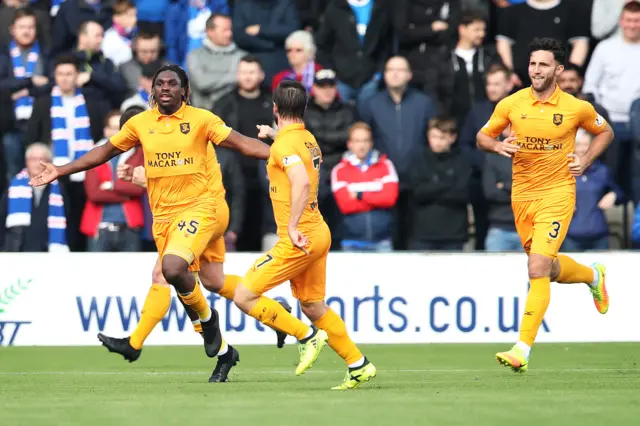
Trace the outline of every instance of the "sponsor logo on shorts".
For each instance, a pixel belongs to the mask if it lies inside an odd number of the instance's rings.
[[[603,125],[605,121],[603,117],[602,116],[598,114],[595,121],[596,126],[598,126],[599,127]]]
[[[302,161],[300,157],[297,155],[290,155],[292,156],[287,156],[283,158],[283,163],[285,167],[288,166],[289,166]]]

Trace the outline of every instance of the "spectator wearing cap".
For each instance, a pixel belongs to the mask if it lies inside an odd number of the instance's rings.
[[[186,62],[188,54],[197,48],[201,47],[206,35],[206,21],[213,14],[223,14],[228,15],[230,11],[227,0],[175,0],[170,5],[167,11],[165,21],[165,41],[167,48],[167,58],[169,62],[178,64],[186,68]]]
[[[120,66],[119,70],[126,82],[128,96],[130,96],[138,92],[140,87],[151,88],[151,77],[166,61],[163,55],[163,47],[160,35],[140,32],[135,37],[133,43],[133,53],[134,57]]]
[[[354,121],[354,110],[352,106],[341,101],[338,96],[336,76],[334,70],[324,69],[316,72],[312,93],[305,116],[305,126],[314,135],[323,155],[320,173],[319,206],[332,232],[332,239],[336,245],[340,242],[341,215],[330,190],[330,183],[331,171],[339,162],[345,151],[350,127]]]
[[[282,80],[294,80],[299,82],[310,92],[314,83],[314,77],[317,71],[321,69],[321,65],[315,62],[316,47],[311,33],[303,30],[298,30],[289,35],[285,42],[286,53],[290,68],[285,70],[281,71],[273,77],[271,87],[273,92]]]
[[[392,251],[393,219],[392,209],[398,198],[398,177],[392,163],[385,155],[374,149],[371,128],[366,123],[358,122],[350,127],[348,133],[347,151],[340,162],[333,170],[331,176],[331,187],[337,203],[344,217],[344,234],[341,244],[344,251],[370,251],[381,252]]]
[[[378,91],[382,71],[391,51],[392,33],[390,0],[335,0],[330,2],[320,20],[318,31],[315,35],[315,40],[318,50],[318,60],[324,67],[333,69],[337,74],[340,97],[345,102],[355,101],[358,108]]]
[[[226,94],[232,91],[235,86],[239,60],[247,54],[232,41],[232,24],[229,16],[217,14],[213,14],[206,20],[206,36],[201,47],[190,52],[187,58],[187,69],[189,73],[193,105],[200,108],[211,110],[217,101]]]
[[[80,230],[88,239],[88,250],[94,252],[133,252],[140,251],[141,243],[140,231],[144,226],[144,215],[142,203],[142,199],[145,189],[134,184],[117,178],[117,169],[120,164],[128,164],[133,168],[144,164],[144,155],[140,146],[116,156],[109,161],[86,172],[85,187],[87,198],[80,225]],[[120,127],[120,111],[112,111],[105,117],[104,138],[98,142],[97,146],[103,145],[108,139],[116,134]]]
[[[101,48],[106,58],[110,59],[114,64],[117,67],[132,59],[132,40],[137,28],[137,24],[136,7],[130,0],[116,0],[113,7],[113,25],[105,31]]]

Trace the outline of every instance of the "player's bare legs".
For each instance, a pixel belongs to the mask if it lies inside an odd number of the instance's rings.
[[[331,388],[335,390],[344,390],[353,389],[365,382],[370,380],[376,376],[376,368],[359,350],[348,334],[345,323],[340,316],[322,301],[316,302],[301,302],[301,307],[302,311],[313,323],[316,327],[325,331],[328,335],[328,345],[346,362],[348,369],[344,382],[341,385]]]

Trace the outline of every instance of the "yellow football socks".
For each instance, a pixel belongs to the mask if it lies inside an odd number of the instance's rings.
[[[198,280],[196,280],[194,290],[190,293],[184,294],[178,293],[179,297],[183,300],[185,304],[191,307],[191,309],[197,313],[201,321],[207,321],[211,318],[212,312],[210,308],[207,300],[203,294]]]
[[[236,275],[225,275],[224,285],[223,286],[218,293],[221,296],[229,300],[233,300],[236,288],[241,281],[243,277]]]
[[[136,328],[130,337],[130,344],[135,349],[141,349],[146,339],[154,328],[161,320],[168,311],[171,303],[171,287],[157,284],[153,284],[150,289],[145,300],[141,314],[140,320]]]
[[[357,347],[348,334],[345,323],[339,315],[329,308],[325,314],[318,320],[313,323],[316,327],[323,330],[327,333],[329,338],[328,343],[333,350],[350,365],[355,363],[364,358],[362,354]]]
[[[570,257],[565,255],[559,254],[557,258],[560,267],[560,271],[556,280],[559,283],[580,283],[591,284],[594,280],[594,272],[593,268],[579,263]]]
[[[530,280],[530,287],[525,305],[525,309],[520,330],[520,340],[530,347],[533,345],[539,328],[542,322],[550,301],[550,277],[534,278]]]
[[[309,333],[310,327],[289,313],[281,304],[274,300],[261,296],[254,307],[249,312],[250,316],[257,319],[262,323],[270,327],[295,337],[299,340],[304,339]]]

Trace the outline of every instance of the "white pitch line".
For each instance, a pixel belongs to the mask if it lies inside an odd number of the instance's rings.
[[[134,371],[130,372],[124,371],[114,372],[106,371],[102,372],[96,371],[40,371],[18,372],[4,372],[0,371],[0,376],[59,375],[81,376],[86,375],[108,376],[112,375],[159,376],[184,375],[200,375],[209,374],[210,370],[203,371],[178,371],[146,372]],[[505,370],[498,368],[492,369],[410,369],[388,370],[377,370],[382,373],[468,373],[491,372],[500,372]],[[640,369],[634,368],[574,368],[570,369],[541,369],[531,370],[535,373],[586,373],[614,371],[625,372],[640,372]],[[293,369],[290,370],[234,371],[237,374],[250,374],[294,375]],[[339,373],[343,370],[311,370],[306,373],[324,374]]]

